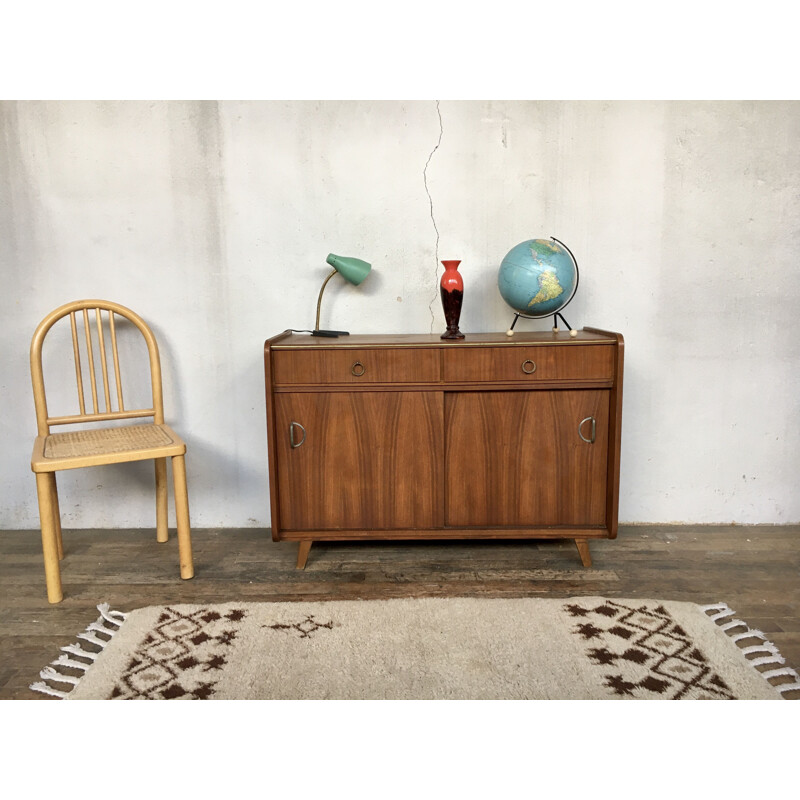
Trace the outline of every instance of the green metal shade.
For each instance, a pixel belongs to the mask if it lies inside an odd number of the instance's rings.
[[[352,284],[358,285],[364,280],[371,270],[371,264],[362,260],[355,258],[338,256],[333,254],[329,254],[326,260],[343,278]]]

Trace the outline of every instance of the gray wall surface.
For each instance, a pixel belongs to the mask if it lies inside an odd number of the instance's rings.
[[[262,353],[264,339],[286,328],[311,328],[328,252],[360,257],[373,263],[373,272],[359,288],[332,281],[323,304],[322,325],[360,332],[439,332],[445,328],[438,293],[439,259],[461,259],[466,292],[461,327],[466,333],[505,330],[513,317],[496,289],[497,268],[505,253],[524,239],[555,236],[568,244],[581,265],[580,291],[564,314],[574,328],[589,325],[621,331],[626,340],[620,518],[624,522],[787,523],[800,521],[797,481],[800,440],[800,102],[481,102],[476,101],[274,102],[22,102],[0,102],[0,233],[2,372],[0,528],[38,528],[35,482],[28,463],[36,429],[27,357],[31,336],[42,316],[64,302],[89,296],[114,300],[137,310],[153,327],[161,345],[167,419],[185,438],[193,526],[269,526]],[[64,527],[154,527],[153,472],[149,462],[59,473]],[[522,321],[517,329],[548,329],[551,323]]]

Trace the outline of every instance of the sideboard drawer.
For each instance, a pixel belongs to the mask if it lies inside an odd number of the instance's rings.
[[[465,347],[443,351],[443,377],[446,382],[549,381],[572,380],[613,380],[615,346],[595,345],[555,345],[551,346],[512,346],[488,348],[476,348]]]
[[[273,361],[274,381],[276,385],[352,384],[400,383],[432,383],[440,381],[440,366],[438,350],[418,348],[341,349],[274,350],[272,354]]]

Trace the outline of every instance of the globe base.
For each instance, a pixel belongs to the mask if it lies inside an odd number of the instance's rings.
[[[569,336],[572,338],[576,338],[578,334],[577,330],[571,329],[569,331]],[[559,328],[553,326],[552,331],[555,335],[559,333]]]

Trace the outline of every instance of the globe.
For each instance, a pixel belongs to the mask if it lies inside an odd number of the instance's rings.
[[[557,314],[570,301],[577,287],[578,281],[577,264],[566,246],[554,239],[532,239],[523,242],[512,248],[501,262],[498,277],[498,288],[505,302],[519,315],[535,319]]]

